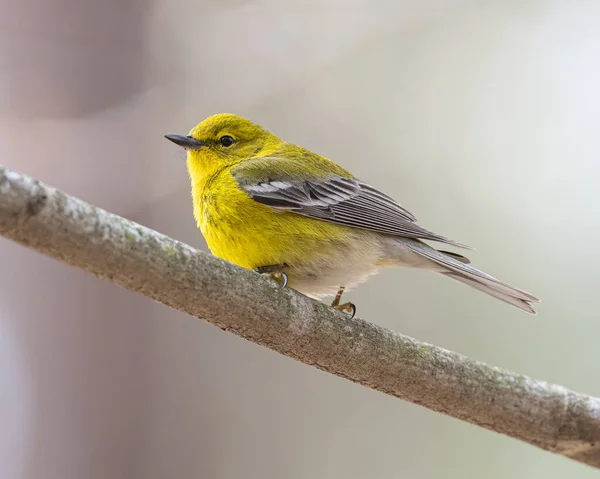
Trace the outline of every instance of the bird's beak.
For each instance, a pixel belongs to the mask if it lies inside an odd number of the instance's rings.
[[[188,135],[187,136],[183,135],[175,134],[165,134],[165,138],[182,147],[187,150],[196,150],[201,148],[204,144],[200,141]]]

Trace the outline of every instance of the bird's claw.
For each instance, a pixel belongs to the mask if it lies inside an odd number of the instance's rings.
[[[351,315],[350,319],[353,319],[356,313],[356,307],[353,303],[349,302],[347,302],[340,305],[334,305],[333,307],[341,312],[350,313]]]
[[[280,270],[287,265],[269,265],[255,268],[254,271],[260,274],[263,274],[280,283],[282,283],[282,288],[286,288],[288,284],[288,275],[284,272]]]
[[[282,288],[286,288],[288,284],[288,276],[286,273],[282,272],[277,272],[279,273],[270,273],[270,276],[274,279],[279,282],[282,282]]]

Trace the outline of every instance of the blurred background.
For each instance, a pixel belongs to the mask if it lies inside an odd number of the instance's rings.
[[[0,0],[0,163],[200,248],[206,248],[193,220],[184,154],[161,135],[185,132],[213,112],[234,112],[250,118],[288,140],[328,156],[397,199],[427,228],[478,248],[470,255],[475,265],[544,299],[536,318],[459,284],[423,271],[387,270],[348,295],[362,317],[417,338],[489,363],[600,396],[599,248],[600,54],[600,3],[596,0],[434,0],[180,1]],[[337,378],[296,362],[0,238],[0,477],[8,479],[311,478],[592,478],[598,474],[593,469]]]

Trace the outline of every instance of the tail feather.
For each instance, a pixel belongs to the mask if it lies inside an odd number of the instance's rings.
[[[532,314],[537,314],[531,303],[540,303],[538,298],[522,290],[516,288],[493,277],[469,265],[464,257],[456,258],[454,254],[449,254],[443,251],[439,251],[421,242],[415,241],[411,241],[409,245],[410,249],[416,253],[430,260],[442,268],[436,272],[470,286],[498,299],[513,305],[520,309]]]
[[[443,275],[465,284],[485,293],[507,303],[511,304],[522,310],[534,315],[538,313],[528,301],[502,292],[490,286],[472,279],[463,275],[450,272],[447,273],[440,273]]]
[[[438,250],[439,252],[452,257],[462,263],[466,264],[470,264],[470,260],[464,256],[453,252]]]

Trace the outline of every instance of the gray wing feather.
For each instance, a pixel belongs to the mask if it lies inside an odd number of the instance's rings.
[[[234,173],[240,187],[250,195],[254,200],[278,210],[287,210],[302,215],[347,226],[370,230],[387,234],[435,241],[469,249],[469,247],[428,231],[416,224],[416,218],[391,198],[367,184],[356,179],[339,176],[332,176],[326,180],[296,180],[268,179],[264,181],[251,182],[246,178],[240,178]]]

